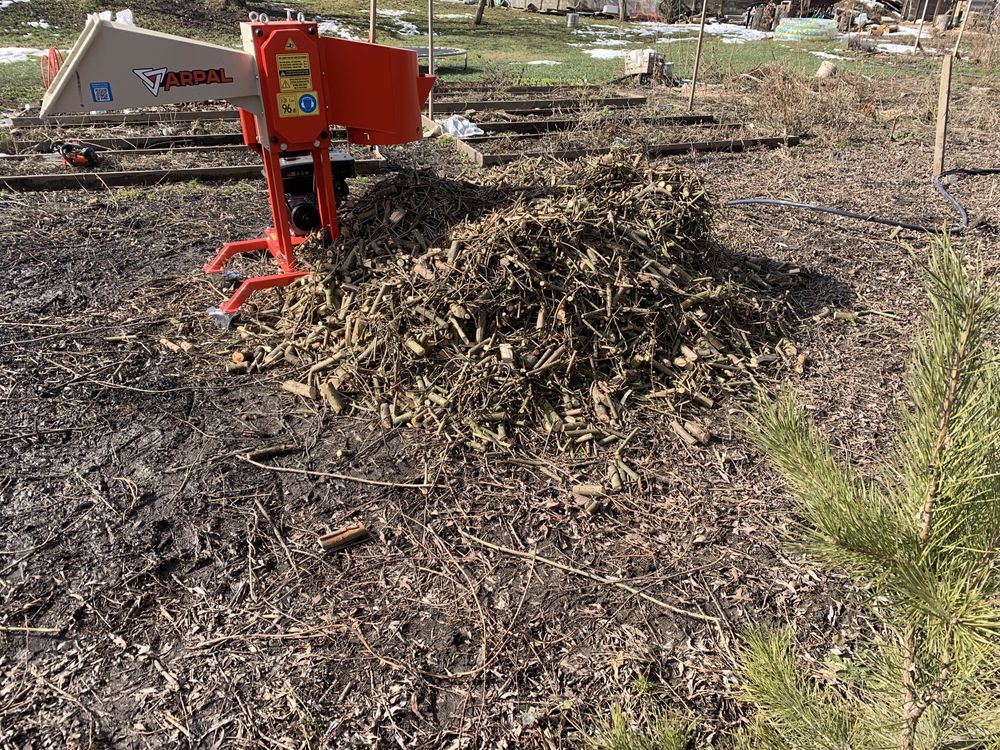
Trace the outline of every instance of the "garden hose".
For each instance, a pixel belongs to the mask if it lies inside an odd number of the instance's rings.
[[[952,234],[963,234],[969,227],[969,217],[966,209],[948,190],[943,180],[951,175],[978,176],[1000,174],[1000,168],[953,168],[942,172],[933,179],[933,185],[940,195],[955,209],[959,217],[958,223],[954,228],[942,227],[931,227],[908,223],[894,219],[859,213],[824,205],[769,198],[749,198],[733,200],[724,203],[728,207],[734,207],[754,205],[763,205],[802,209],[829,214],[851,219],[875,223],[922,233],[935,234],[943,230]]]

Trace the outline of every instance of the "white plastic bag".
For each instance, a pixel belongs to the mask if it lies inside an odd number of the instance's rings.
[[[465,117],[455,114],[444,121],[439,123],[446,134],[457,138],[483,135],[484,131]]]

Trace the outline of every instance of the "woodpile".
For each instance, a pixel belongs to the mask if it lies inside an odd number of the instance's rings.
[[[298,397],[321,400],[334,412],[368,413],[385,427],[420,427],[482,450],[510,447],[542,432],[561,450],[597,445],[617,448],[627,437],[632,411],[658,398],[712,406],[714,393],[755,353],[738,320],[755,316],[756,302],[739,285],[704,268],[711,207],[694,175],[667,163],[651,164],[635,156],[617,155],[565,164],[522,160],[501,171],[480,176],[481,184],[441,180],[427,173],[403,173],[378,184],[344,214],[344,239],[311,260],[315,273],[284,292],[280,308],[261,311],[257,322],[240,327],[242,357],[251,363],[245,372],[292,365],[300,374],[282,387]],[[705,437],[694,429],[685,431],[698,443]]]

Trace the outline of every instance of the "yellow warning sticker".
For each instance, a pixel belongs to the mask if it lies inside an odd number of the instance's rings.
[[[289,38],[286,43],[284,49],[287,51],[294,51],[298,49],[294,42],[292,38]]]
[[[277,93],[277,99],[278,117],[283,118],[315,115],[319,113],[317,95],[315,91],[289,93]]]
[[[280,91],[310,91],[313,87],[311,78],[310,59],[309,54],[277,54],[275,58],[280,84]],[[288,43],[292,43],[291,38]]]

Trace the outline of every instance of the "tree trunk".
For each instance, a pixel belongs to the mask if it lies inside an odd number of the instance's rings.
[[[479,0],[476,15],[474,21],[474,26],[481,26],[486,6],[487,0]]]
[[[626,7],[626,0],[618,0],[619,8],[619,19],[622,23],[627,20]]]

